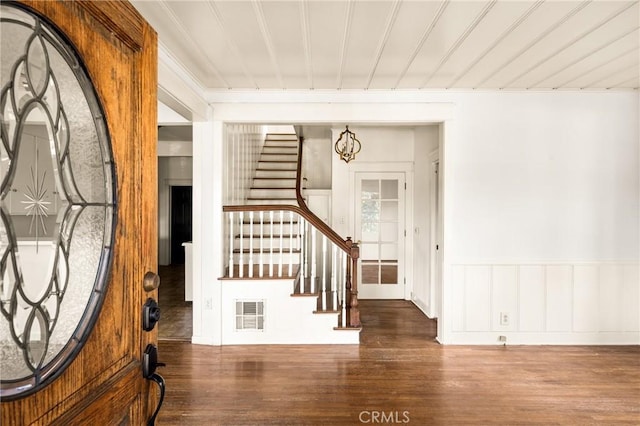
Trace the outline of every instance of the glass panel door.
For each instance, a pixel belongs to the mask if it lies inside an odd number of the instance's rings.
[[[363,298],[396,299],[404,297],[404,270],[402,269],[404,249],[404,173],[356,173],[356,230],[360,244],[359,296]]]

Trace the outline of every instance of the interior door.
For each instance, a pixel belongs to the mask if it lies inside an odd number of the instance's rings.
[[[26,397],[1,403],[2,425],[51,424],[94,424],[98,425],[144,424],[155,409],[156,391],[141,374],[141,358],[146,345],[157,341],[156,331],[143,332],[141,309],[147,297],[158,298],[155,290],[147,292],[142,287],[146,271],[157,272],[157,159],[156,155],[157,113],[157,35],[128,2],[25,1],[24,4],[58,28],[68,39],[83,60],[105,114],[116,170],[117,221],[112,263],[103,305],[87,341],[73,361],[51,384]]]
[[[356,239],[360,242],[359,283],[359,299],[403,299],[405,284],[404,275],[405,217],[405,177],[403,173],[356,173],[355,179],[356,221]]]

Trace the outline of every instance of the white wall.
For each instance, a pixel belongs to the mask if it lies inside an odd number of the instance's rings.
[[[445,208],[445,227],[448,259],[450,298],[444,305],[453,315],[449,343],[494,343],[501,333],[516,343],[640,343],[640,298],[638,272],[639,244],[639,176],[638,95],[629,93],[484,93],[461,97],[457,109],[454,141],[446,145]],[[510,318],[509,325],[499,325],[500,312],[507,312]]]
[[[305,138],[303,144],[303,155],[302,174],[305,179],[304,186],[308,189],[331,189],[332,160],[333,148],[331,141],[330,134],[325,138]]]
[[[170,249],[171,243],[170,239],[171,223],[171,186],[192,186],[193,166],[192,157],[179,156],[181,157],[158,157],[158,257],[158,263],[161,265],[169,265],[171,261],[171,254]]]

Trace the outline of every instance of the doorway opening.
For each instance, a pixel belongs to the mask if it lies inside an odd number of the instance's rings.
[[[185,265],[185,249],[184,244],[192,242],[192,186],[171,186],[171,217],[170,232],[171,246],[170,251],[171,265]]]

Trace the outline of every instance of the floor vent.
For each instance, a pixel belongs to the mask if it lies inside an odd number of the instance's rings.
[[[260,331],[264,330],[264,300],[236,300],[236,331],[246,330],[255,331]]]

